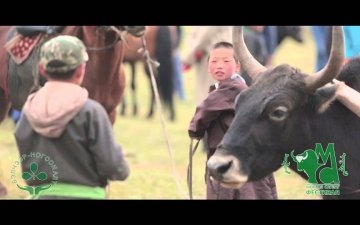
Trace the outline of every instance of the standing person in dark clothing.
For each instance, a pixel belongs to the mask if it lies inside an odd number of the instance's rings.
[[[270,65],[270,68],[273,64],[273,57],[276,49],[278,45],[278,33],[277,26],[264,26],[263,32],[262,32],[264,39],[264,40],[268,55],[267,60],[265,65],[269,67]]]
[[[330,26],[313,26],[311,27],[315,42],[316,46],[316,50],[317,54],[316,59],[316,66],[315,71],[320,71],[326,64],[328,60],[330,51],[328,51],[328,44],[330,48],[331,46],[331,40],[329,41],[329,35],[331,39],[331,31]]]
[[[105,188],[109,180],[125,180],[129,174],[129,168],[119,145],[115,143],[114,137],[111,125],[105,109],[97,102],[88,98],[88,91],[80,86],[84,77],[86,64],[88,57],[84,44],[76,37],[63,35],[49,40],[41,47],[40,54],[39,71],[48,78],[48,82],[39,90],[29,96],[23,108],[23,114],[18,123],[15,133],[16,140],[20,155],[22,157],[21,164],[24,178],[28,186],[20,188],[41,199],[66,199],[70,198],[91,199],[105,199]],[[39,174],[29,179],[29,170],[34,175]]]
[[[236,72],[240,71],[240,65],[238,61],[235,57],[232,44],[228,42],[220,42],[215,44],[209,55],[208,64],[208,71],[214,79],[219,82],[210,87],[210,93],[206,99],[197,107],[195,114],[191,121],[188,131],[190,138],[195,139],[202,139],[207,133],[207,143],[209,150],[207,153],[207,160],[214,154],[216,147],[220,142],[231,123],[234,117],[235,99],[240,92],[247,88],[247,86],[241,76]],[[260,180],[253,182],[249,182],[239,189],[229,189],[221,187],[217,181],[211,181],[207,171],[206,170],[207,199],[277,199],[277,194],[275,181],[272,174]]]
[[[181,26],[176,26],[176,40],[173,52],[173,56],[174,80],[173,78],[175,90],[179,97],[182,101],[186,100],[186,97],[183,83],[182,65],[180,56],[179,51],[179,49],[182,37],[182,30]]]

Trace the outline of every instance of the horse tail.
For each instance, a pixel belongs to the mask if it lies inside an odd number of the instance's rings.
[[[156,39],[156,43],[155,56],[160,65],[158,68],[158,79],[159,93],[163,100],[166,105],[171,107],[173,99],[172,97],[174,92],[173,77],[174,72],[173,67],[172,44],[170,29],[168,26],[160,26],[157,33]]]

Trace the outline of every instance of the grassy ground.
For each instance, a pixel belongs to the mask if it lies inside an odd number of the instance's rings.
[[[149,104],[149,84],[144,74],[139,74],[137,80],[138,86],[138,96],[140,104],[140,115],[136,117],[131,116],[129,109],[127,117],[118,117],[114,127],[116,139],[123,147],[131,167],[131,174],[125,182],[111,182],[110,189],[110,199],[186,199],[177,186],[174,177],[178,177],[181,189],[186,192],[186,171],[188,160],[188,150],[189,140],[187,134],[187,128],[195,109],[194,91],[195,87],[194,72],[184,74],[187,100],[183,102],[176,100],[177,121],[173,123],[167,122],[167,128],[174,154],[176,166],[176,171],[174,175],[161,126],[160,119],[156,110],[156,117],[149,120],[145,118]],[[10,174],[11,167],[18,156],[18,154],[13,135],[14,126],[10,120],[6,120],[0,127],[0,179],[8,189],[10,199],[17,199],[26,197],[26,193],[11,183]],[[314,44],[308,27],[305,31],[305,43],[299,46],[291,40],[286,40],[277,51],[274,61],[276,65],[286,62],[308,73],[313,72],[315,56]],[[293,172],[290,176],[285,173],[283,168],[276,172],[279,199],[301,199],[318,198],[305,194],[306,188],[306,182]],[[194,160],[193,183],[194,199],[205,199],[204,169],[206,156],[201,150],[196,153]],[[142,71],[142,67],[138,64],[138,71]],[[192,28],[186,28],[187,32]]]

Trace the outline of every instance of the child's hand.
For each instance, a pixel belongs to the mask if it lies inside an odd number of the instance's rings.
[[[345,91],[345,89],[344,89],[346,85],[345,82],[334,79],[333,82],[335,86],[336,84],[337,89],[336,90],[336,96],[337,96]]]
[[[336,97],[341,94],[342,94],[346,85],[343,81],[338,81],[340,80],[333,79],[331,83],[326,84],[324,87],[327,88],[334,87],[332,86],[336,87],[335,97],[336,95]]]

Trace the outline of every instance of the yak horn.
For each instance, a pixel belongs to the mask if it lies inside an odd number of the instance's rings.
[[[242,26],[234,26],[233,29],[233,39],[234,51],[236,56],[239,60],[241,65],[249,76],[254,80],[260,73],[264,72],[268,69],[265,67],[256,60],[249,51],[244,41],[243,30]]]
[[[339,73],[342,67],[344,60],[344,41],[343,30],[341,26],[332,26],[332,43],[330,56],[328,61],[325,67],[321,70],[313,75],[306,77],[305,80],[306,85],[309,90],[313,91],[323,86],[335,78]]]

